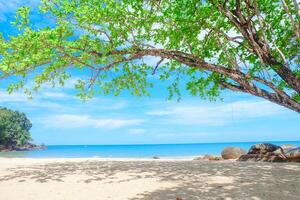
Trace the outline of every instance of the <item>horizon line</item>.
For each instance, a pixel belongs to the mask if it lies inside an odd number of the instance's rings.
[[[130,146],[155,145],[184,145],[203,144],[221,144],[228,143],[226,144],[243,143],[267,143],[290,142],[300,142],[300,140],[288,140],[276,141],[267,140],[263,141],[242,141],[224,142],[205,142],[187,143],[144,143],[138,144],[140,143],[132,144],[46,144],[40,143],[42,146],[42,144],[48,146]]]

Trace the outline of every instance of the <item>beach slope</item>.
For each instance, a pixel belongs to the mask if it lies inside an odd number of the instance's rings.
[[[222,161],[163,160],[105,159],[92,158],[90,159],[40,159],[18,158],[0,158],[0,199],[22,200],[84,200],[88,199],[99,200],[138,200],[142,199],[151,200],[170,200],[180,198],[184,200],[213,199],[251,199],[255,200],[262,199],[290,199],[288,200],[300,199],[300,165],[296,163],[265,163]]]

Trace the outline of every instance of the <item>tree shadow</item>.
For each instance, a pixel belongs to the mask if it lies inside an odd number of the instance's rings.
[[[130,200],[138,200],[142,199],[149,200],[166,200],[180,198],[184,200],[213,199],[251,199],[255,200],[260,199],[300,199],[300,164],[296,163],[265,163],[243,162],[203,161],[179,161],[175,162],[159,161],[138,161],[140,162],[130,161],[123,162],[115,161],[86,161],[82,162],[61,162],[30,166],[19,167],[7,169],[7,175],[0,177],[0,182],[15,180],[26,183],[29,180],[44,183],[51,181],[62,182],[66,181],[65,178],[71,175],[85,175],[82,181],[87,184],[101,181],[108,184],[118,182],[128,182],[134,180],[149,178],[155,178],[161,182],[170,182],[175,184],[172,187],[164,188],[149,192],[144,192],[139,194]],[[128,175],[123,179],[116,179],[120,173]]]
[[[177,186],[170,188],[164,188],[151,192],[146,192],[136,195],[138,196],[129,200],[149,200],[174,199],[178,198],[184,200],[228,199],[251,199],[255,200],[262,199],[274,199],[278,200],[295,199],[300,199],[300,165],[298,164],[262,163],[246,162],[207,162],[203,161],[199,163],[190,162],[188,166],[184,165],[189,171],[185,171],[184,166],[183,169],[180,162],[177,166],[172,166],[174,173],[166,173],[169,175],[162,175],[163,179],[169,180],[173,176],[174,181],[180,182]],[[181,167],[182,173],[179,177],[178,174]]]

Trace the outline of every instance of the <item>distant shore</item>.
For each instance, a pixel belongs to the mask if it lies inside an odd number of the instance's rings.
[[[0,158],[0,199],[22,200],[64,200],[69,199],[84,200],[88,199],[103,200],[173,200],[177,198],[185,200],[212,199],[247,199],[251,200],[264,199],[298,199],[300,195],[300,163],[292,163],[238,162],[227,161],[208,161],[185,159],[148,159],[116,158],[51,158],[45,159],[35,158]]]
[[[0,145],[0,152],[15,152],[24,151],[39,150],[43,150],[47,149],[47,146],[43,144],[39,145],[34,144],[30,143],[28,143],[28,144],[16,146],[5,147]]]

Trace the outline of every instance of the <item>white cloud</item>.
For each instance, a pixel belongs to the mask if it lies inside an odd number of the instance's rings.
[[[93,112],[94,111],[100,112],[109,110],[114,111],[125,109],[129,104],[127,100],[115,98],[108,98],[96,97],[84,102],[74,95],[76,94],[71,94],[62,90],[58,90],[54,88],[47,89],[43,89],[37,93],[33,93],[33,99],[29,99],[24,93],[20,91],[16,91],[9,95],[5,90],[0,90],[0,102],[3,106],[12,107],[16,105],[22,106],[27,109],[35,109],[38,111],[39,107],[47,110],[47,112],[53,112],[51,111],[62,113],[60,112],[69,113],[80,113],[84,110]]]
[[[10,107],[10,105],[21,105],[24,107],[29,108],[41,108],[49,110],[51,109],[55,109],[59,110],[64,108],[64,106],[58,103],[52,102],[54,101],[42,100],[39,98],[29,99],[24,93],[20,92],[13,92],[12,94],[8,94],[6,91],[2,90],[0,90],[0,102],[2,105]],[[51,95],[56,95],[54,94],[53,94]],[[58,95],[57,93],[56,96]]]
[[[141,135],[145,133],[147,131],[144,129],[130,129],[128,130],[129,134],[134,135]]]
[[[43,90],[37,93],[33,93],[33,99],[30,99],[24,92],[18,91],[13,92],[10,94],[4,90],[0,90],[0,102],[8,102],[6,103],[15,102],[24,102],[29,103],[36,102],[42,99],[44,100],[47,99],[56,99],[54,100],[61,99],[67,99],[74,98],[74,97],[65,93],[56,91],[55,90],[49,91]]]
[[[41,94],[43,97],[56,98],[70,98],[70,96],[65,93],[61,92],[44,92]]]
[[[29,100],[24,94],[19,92],[15,92],[11,94],[9,94],[5,91],[4,90],[0,90],[0,103],[9,102],[25,102]]]
[[[283,108],[275,104],[265,101],[239,101],[231,103],[212,105],[185,105],[183,106],[178,104],[176,105],[170,106],[164,109],[157,109],[146,113],[149,115],[157,116],[162,118],[161,120],[165,123],[179,124],[188,125],[207,125],[211,126],[224,125],[229,124],[236,121],[243,121],[276,115],[285,112]]]
[[[137,125],[141,124],[145,120],[137,119],[127,119],[105,118],[97,118],[87,115],[77,115],[64,114],[60,115],[55,115],[36,120],[36,122],[48,127],[67,128],[81,128],[85,127],[100,128],[114,129],[123,127]]]

